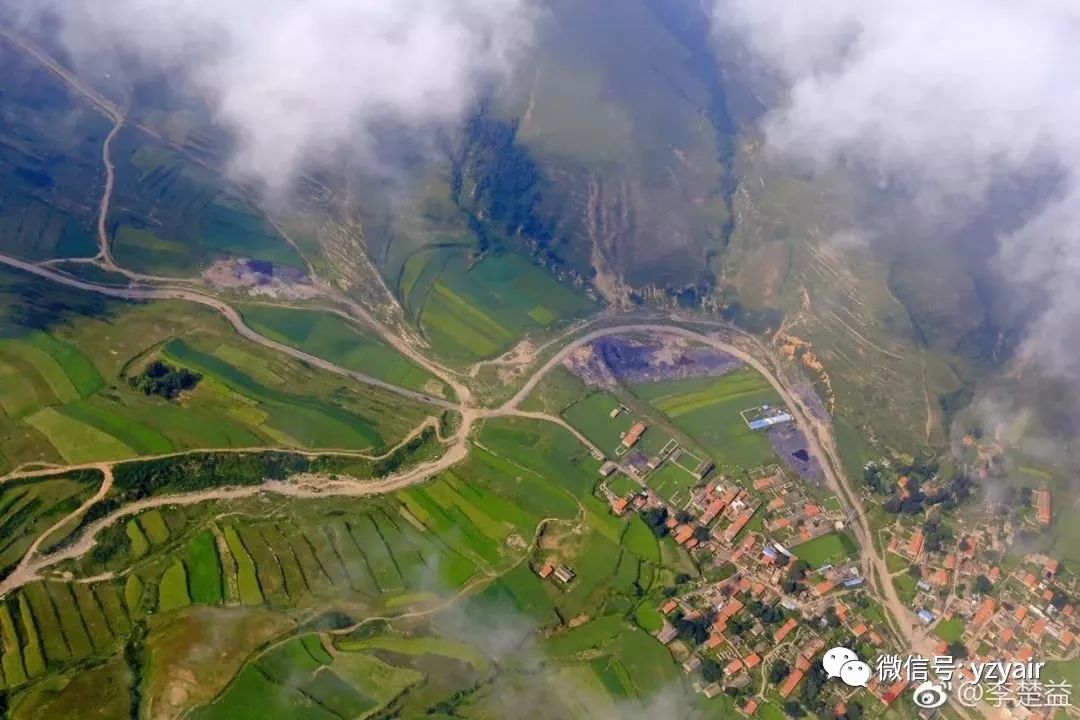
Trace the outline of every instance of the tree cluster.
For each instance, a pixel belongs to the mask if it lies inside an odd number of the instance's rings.
[[[129,378],[129,383],[147,395],[154,395],[170,400],[174,399],[184,392],[192,390],[202,378],[200,374],[185,368],[177,368],[159,360],[154,360],[140,374]]]

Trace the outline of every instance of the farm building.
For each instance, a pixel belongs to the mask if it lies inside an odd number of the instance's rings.
[[[1052,519],[1051,498],[1051,493],[1047,490],[1037,490],[1035,496],[1038,522],[1043,525],[1049,525]]]
[[[606,478],[610,477],[617,469],[616,463],[612,461],[606,461],[601,466],[599,470],[600,477]]]
[[[575,571],[564,565],[559,565],[554,571],[554,575],[556,579],[565,584],[568,584],[574,580],[576,576]]]
[[[629,448],[633,447],[640,439],[648,427],[644,422],[637,421],[622,438],[622,443],[624,447]]]

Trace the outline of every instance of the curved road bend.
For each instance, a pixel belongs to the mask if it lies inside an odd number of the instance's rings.
[[[828,484],[845,505],[854,505],[855,522],[850,524],[863,551],[863,557],[871,578],[876,576],[885,601],[899,626],[895,628],[917,651],[926,654],[928,640],[910,631],[915,625],[914,615],[899,598],[891,581],[885,560],[872,540],[872,532],[858,496],[842,472],[837,471],[841,466],[838,453],[831,439],[831,428],[808,411],[803,402],[794,395],[765,364],[742,349],[714,337],[680,327],[661,324],[638,323],[598,329],[574,340],[545,362],[515,395],[500,408],[499,412],[511,414],[536,387],[546,374],[560,363],[573,351],[601,337],[636,332],[660,332],[679,336],[708,345],[734,356],[759,372],[781,396],[807,440],[814,455],[822,459],[822,466]]]
[[[140,288],[118,288],[99,285],[63,275],[43,267],[5,255],[0,255],[0,263],[70,287],[125,300],[183,300],[203,305],[219,311],[242,337],[279,352],[286,354],[318,368],[354,379],[359,382],[386,390],[418,402],[454,411],[461,412],[461,405],[420,392],[407,389],[368,375],[343,368],[323,359],[265,337],[253,330],[245,324],[239,312],[223,301],[194,291],[177,288],[146,289]]]
[[[596,330],[574,340],[545,362],[510,400],[497,409],[478,411],[467,404],[468,392],[459,395],[464,403],[458,404],[400,387],[365,374],[347,370],[325,360],[266,338],[247,326],[237,311],[223,301],[194,291],[175,288],[146,289],[105,287],[60,274],[34,264],[0,254],[0,263],[70,287],[128,300],[178,299],[193,302],[215,309],[229,321],[240,335],[252,341],[320,368],[399,395],[420,402],[461,413],[463,417],[453,446],[438,464],[448,467],[464,457],[466,450],[465,440],[474,421],[482,417],[515,415],[540,417],[518,410],[517,406],[531,393],[547,373],[576,349],[600,337],[635,332],[661,332],[677,335],[717,348],[738,358],[762,374],[777,391],[790,409],[797,425],[803,431],[812,452],[823,460],[822,466],[828,483],[844,502],[846,496],[854,506],[855,521],[852,526],[862,547],[870,576],[876,576],[886,602],[900,626],[895,629],[915,646],[927,644],[926,638],[916,638],[909,630],[915,626],[912,613],[900,600],[892,584],[884,559],[872,541],[872,533],[858,497],[842,474],[835,469],[841,467],[828,424],[815,418],[768,367],[745,351],[719,339],[677,326],[643,323],[615,326]],[[399,341],[411,358],[424,360],[425,368],[434,369],[433,365],[406,343]],[[376,484],[365,484],[362,494],[381,492]],[[420,480],[398,479],[398,483],[411,484]],[[463,387],[459,382],[452,382],[456,390]],[[387,490],[405,486],[400,484]]]

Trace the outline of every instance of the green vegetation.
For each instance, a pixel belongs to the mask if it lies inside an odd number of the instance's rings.
[[[328,360],[342,367],[370,375],[399,386],[430,392],[442,388],[442,382],[398,352],[372,332],[362,330],[336,315],[316,311],[288,309],[268,306],[249,306],[243,310],[244,319],[257,331],[275,340]]]
[[[962,618],[956,617],[950,620],[944,620],[938,623],[934,629],[936,635],[950,644],[960,642],[965,630],[965,624]]]
[[[305,266],[299,254],[258,212],[232,193],[221,177],[163,144],[148,142],[146,134],[126,129],[115,140],[113,152],[117,178],[113,205],[124,210],[115,213],[116,223],[112,238],[113,254],[119,264],[138,271],[162,275],[189,275],[216,260],[232,258],[249,258],[303,270]]]
[[[102,479],[99,471],[76,471],[56,477],[34,478],[10,480],[0,485],[0,576],[6,576],[14,567],[37,538],[62,519],[76,511],[98,488]],[[61,538],[50,539],[54,543]]]
[[[158,608],[160,612],[167,612],[188,606],[192,603],[188,593],[188,584],[186,568],[182,562],[177,560],[166,570],[161,579],[159,587],[159,597]]]
[[[429,409],[376,388],[362,386],[239,338],[221,317],[208,309],[181,302],[139,304],[111,300],[4,269],[0,273],[0,459],[0,472],[27,461],[80,463],[202,448],[259,447],[385,448],[421,422]],[[153,382],[132,372],[149,355],[177,370],[164,379],[195,372],[204,378],[178,402],[142,392],[130,383]],[[172,382],[159,386],[168,395]]]
[[[669,417],[676,427],[685,432],[702,446],[720,466],[727,468],[755,468],[775,461],[775,455],[764,433],[751,431],[740,415],[740,411],[767,404],[775,405],[780,403],[780,397],[762,376],[751,368],[733,372],[718,378],[695,378],[633,385],[632,391]]]
[[[132,386],[140,390],[146,395],[155,395],[172,401],[183,392],[192,390],[202,378],[200,374],[192,372],[186,368],[177,368],[155,359],[139,375],[129,377],[129,382]]]
[[[836,564],[858,555],[858,549],[851,537],[845,531],[836,531],[818,537],[795,546],[791,550],[799,559],[808,563],[811,568],[816,569],[831,564]]]
[[[493,356],[506,349],[524,333],[548,328],[568,318],[583,314],[596,307],[588,299],[567,288],[521,255],[510,252],[487,255],[471,264],[460,249],[437,248],[413,253],[402,264],[396,288],[406,310],[417,323],[436,351],[450,360],[464,362]]]

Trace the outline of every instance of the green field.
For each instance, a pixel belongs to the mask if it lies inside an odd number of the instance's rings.
[[[941,621],[935,626],[934,631],[937,636],[949,643],[953,643],[960,642],[965,630],[965,621],[961,618],[957,617],[950,620]]]
[[[683,507],[690,499],[690,492],[697,482],[696,478],[688,472],[670,462],[666,462],[650,474],[647,481],[650,487],[660,496],[677,507]]]
[[[858,549],[851,537],[846,532],[839,531],[826,534],[795,546],[790,549],[800,559],[808,563],[812,569],[816,569],[826,565],[839,563],[858,556]]]
[[[609,417],[612,412],[620,407],[619,401],[607,392],[595,392],[566,408],[562,414],[563,418],[590,439],[602,451],[610,456],[614,456],[623,436],[636,421],[632,413],[620,412],[615,418]]]
[[[372,332],[362,330],[333,314],[304,310],[295,310],[266,306],[249,306],[242,311],[245,319],[251,327],[270,338],[330,361],[340,366],[376,377],[399,386],[428,391],[441,388],[443,383],[388,345]]]
[[[576,317],[596,308],[587,298],[571,290],[520,255],[510,252],[488,255],[475,264],[468,264],[462,253],[442,250],[416,252],[405,262],[396,288],[405,308],[416,321],[437,352],[451,360],[466,362],[493,356],[507,349],[526,332],[547,329],[568,318]]]
[[[0,383],[0,472],[26,461],[79,463],[201,448],[276,446],[362,449],[386,447],[427,416],[429,410],[385,391],[352,383],[335,374],[321,371],[238,337],[218,315],[190,304],[171,302],[144,304],[118,302],[5,270],[0,272]],[[199,371],[204,377],[194,390],[173,401],[145,395],[128,384],[149,355]],[[401,371],[386,363],[388,375]]]
[[[101,474],[96,471],[77,471],[65,476],[54,478],[11,480],[0,485],[0,572],[4,572],[15,566],[37,537],[80,507],[82,503],[91,497],[101,483]]]
[[[696,378],[636,384],[631,388],[634,393],[668,416],[674,425],[698,442],[721,467],[755,468],[775,461],[775,455],[764,433],[750,431],[739,413],[743,410],[766,404],[774,405],[780,402],[779,396],[763,377],[754,370],[746,369],[733,372],[718,378]]]
[[[304,270],[306,266],[298,253],[256,210],[232,193],[222,178],[163,145],[146,142],[145,135],[125,130],[114,143],[114,159],[117,174],[114,205],[123,209],[115,213],[116,228],[111,239],[114,257],[119,264],[136,271],[166,275],[191,275],[216,260],[230,258],[252,258]]]

